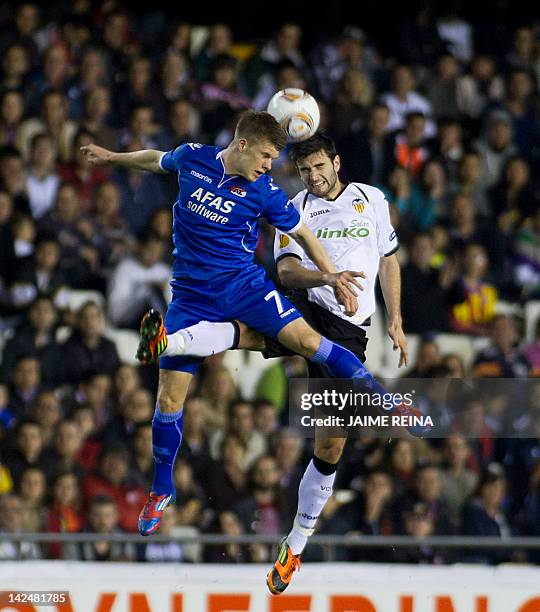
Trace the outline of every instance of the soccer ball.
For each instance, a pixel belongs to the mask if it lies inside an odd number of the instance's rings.
[[[297,142],[305,140],[314,135],[318,128],[320,120],[320,114],[318,104],[313,96],[301,89],[293,88],[289,88],[276,92],[268,103],[267,112],[273,116],[280,124],[287,134],[288,138],[290,142]]]

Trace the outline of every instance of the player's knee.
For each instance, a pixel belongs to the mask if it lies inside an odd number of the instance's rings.
[[[299,344],[302,351],[302,354],[310,357],[314,355],[318,350],[320,346],[321,338],[320,334],[319,334],[313,330],[308,330],[310,331],[299,335],[298,340]]]
[[[265,351],[265,342],[263,334],[260,333],[241,322],[237,322],[240,333],[237,349],[244,349],[256,351]]]
[[[175,397],[170,393],[166,391],[158,391],[157,402],[157,407],[161,413],[174,413],[179,411],[182,407],[182,401]]]
[[[341,458],[346,439],[336,438],[329,438],[321,440],[317,440],[315,447],[315,456],[319,459],[332,464],[338,463]]]

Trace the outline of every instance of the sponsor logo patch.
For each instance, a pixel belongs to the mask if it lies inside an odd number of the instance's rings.
[[[230,190],[231,192],[239,197],[243,198],[245,197],[247,192],[243,189],[242,188],[237,186],[233,186]]]
[[[279,238],[279,244],[280,248],[284,248],[288,246],[290,244],[290,240],[289,236],[282,234]]]
[[[330,213],[330,210],[328,209],[322,209],[324,210],[315,211],[311,213],[310,212],[309,218],[313,218],[324,214]]]
[[[349,227],[341,228],[335,228],[327,227],[319,229],[315,232],[315,236],[320,239],[331,239],[352,238],[357,239],[366,238],[370,233],[369,227],[364,224],[356,225],[351,224]]]

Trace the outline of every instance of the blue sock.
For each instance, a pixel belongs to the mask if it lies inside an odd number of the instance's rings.
[[[324,337],[322,337],[319,348],[315,354],[311,359],[311,361],[325,365],[331,375],[337,378],[347,378],[360,379],[361,383],[361,388],[377,394],[384,395],[388,392],[373,376],[362,363],[359,358],[350,351],[338,344],[336,344]]]
[[[154,477],[152,487],[152,491],[160,495],[174,493],[174,487],[172,474],[175,460],[182,441],[183,419],[183,411],[181,410],[175,413],[161,413],[157,405],[152,422],[152,435],[154,466]]]

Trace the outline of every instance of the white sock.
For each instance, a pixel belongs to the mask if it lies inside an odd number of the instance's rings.
[[[230,322],[214,322],[202,321],[194,325],[180,330],[167,336],[168,345],[162,355],[167,356],[190,355],[204,357],[230,349],[234,345],[236,334],[236,326]]]
[[[306,546],[308,538],[313,533],[317,520],[327,501],[331,497],[336,473],[329,475],[324,475],[317,470],[312,459],[307,467],[299,486],[297,514],[291,531],[287,537],[287,542],[294,555],[300,554]]]

